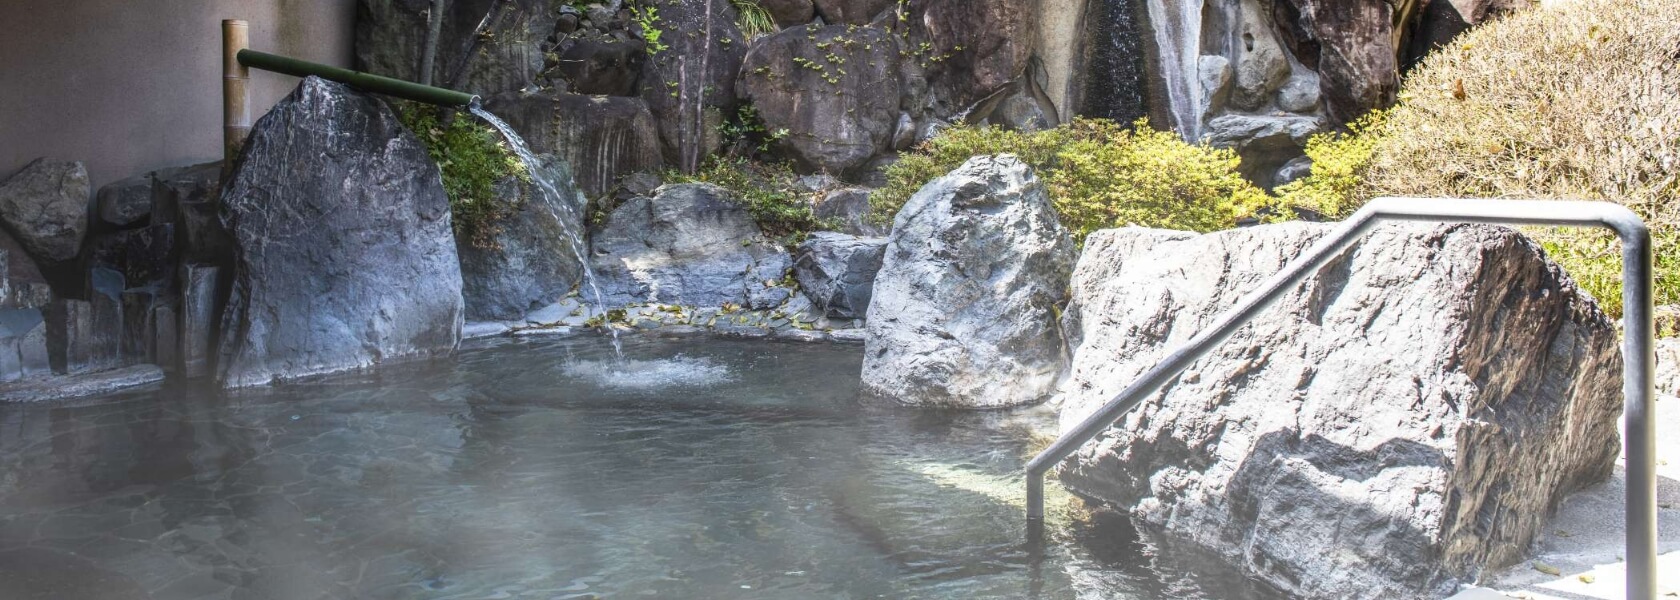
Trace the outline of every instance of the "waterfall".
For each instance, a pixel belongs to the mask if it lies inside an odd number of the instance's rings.
[[[533,182],[538,184],[541,203],[555,220],[560,223],[566,235],[568,245],[580,265],[585,285],[594,296],[596,311],[603,321],[603,325],[611,334],[613,345],[619,359],[623,359],[622,345],[617,330],[613,328],[607,317],[607,307],[584,248],[585,244],[581,224],[586,222],[561,195],[523,139],[506,123],[474,102],[469,108],[473,114],[488,123],[503,135],[516,155],[525,166]],[[568,223],[579,223],[578,231],[568,227]]]
[[[1092,55],[1087,66],[1081,115],[1109,119],[1126,125],[1149,114],[1148,87],[1148,72],[1144,46],[1146,35],[1137,12],[1138,0],[1092,0],[1101,4],[1096,16],[1087,28],[1092,45]]]
[[[1153,34],[1159,53],[1160,75],[1164,81],[1167,98],[1177,131],[1186,141],[1197,141],[1201,135],[1201,94],[1199,74],[1203,0],[1146,0]]]

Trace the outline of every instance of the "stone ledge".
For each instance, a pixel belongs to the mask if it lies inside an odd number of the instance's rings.
[[[59,400],[110,393],[129,388],[161,382],[166,378],[163,370],[155,365],[146,364],[95,373],[30,380],[0,385],[0,402],[35,402]]]

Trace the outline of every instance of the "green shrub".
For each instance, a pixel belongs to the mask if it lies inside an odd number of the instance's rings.
[[[1373,195],[1366,180],[1375,150],[1385,131],[1387,112],[1379,109],[1351,123],[1346,131],[1325,133],[1311,137],[1304,151],[1313,162],[1311,175],[1273,190],[1286,206],[1309,210],[1325,217],[1343,218],[1353,213]]]
[[[1382,125],[1349,136],[1320,138],[1315,147],[1331,158],[1310,177],[1283,190],[1293,203],[1333,208],[1332,214],[1347,214],[1369,198],[1383,195],[1606,200],[1626,205],[1649,223],[1655,239],[1657,304],[1680,304],[1680,153],[1680,58],[1680,0],[1584,0],[1529,9],[1470,31],[1430,57],[1403,82],[1399,105],[1374,121]],[[1613,237],[1606,232],[1532,227],[1528,231],[1612,316],[1620,313],[1619,249]]]
[[[1128,225],[1207,231],[1233,227],[1238,219],[1252,215],[1271,203],[1266,194],[1244,180],[1236,170],[1239,162],[1234,152],[1185,143],[1174,134],[1154,130],[1142,119],[1129,130],[1109,120],[1077,119],[1070,124],[1043,132],[1021,133],[993,127],[952,127],[905,155],[886,171],[887,185],[871,194],[871,202],[876,220],[889,221],[918,189],[977,155],[1014,154],[1039,173],[1064,224],[1080,241],[1093,230]]]
[[[409,103],[399,106],[399,118],[422,142],[441,171],[443,185],[449,200],[456,237],[480,248],[493,248],[500,221],[517,205],[500,197],[496,188],[498,183],[509,177],[530,181],[525,167],[498,133],[488,125],[466,115],[450,113],[432,105]]]
[[[1270,204],[1270,198],[1238,173],[1239,160],[1235,152],[1184,143],[1176,133],[1153,130],[1140,121],[1134,131],[1119,131],[1102,139],[1081,138],[1070,142],[1058,153],[1057,164],[1044,175],[1050,195],[1064,225],[1080,240],[1093,231],[1125,225],[1134,225],[1205,232],[1233,228],[1239,218],[1252,215]]]
[[[796,190],[798,175],[785,165],[761,163],[741,158],[729,158],[715,156],[708,159],[699,171],[693,174],[685,174],[675,170],[667,171],[664,176],[665,181],[673,183],[706,183],[729,189],[748,210],[764,233],[786,245],[793,245],[802,241],[810,232],[835,228],[834,224],[818,219],[814,214],[812,200]]]

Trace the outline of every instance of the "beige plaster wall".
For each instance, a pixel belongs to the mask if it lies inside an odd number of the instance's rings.
[[[0,0],[0,178],[8,177],[40,155],[85,162],[95,187],[151,170],[218,159],[221,147],[220,20],[248,19],[252,48],[340,66],[350,66],[355,0]],[[262,72],[252,72],[253,120],[296,86],[296,78]]]

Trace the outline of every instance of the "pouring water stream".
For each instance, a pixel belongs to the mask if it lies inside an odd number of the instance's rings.
[[[525,166],[532,180],[537,183],[542,206],[560,223],[565,233],[568,245],[581,267],[584,282],[594,297],[596,309],[602,320],[602,325],[610,334],[616,357],[619,363],[625,362],[619,332],[610,323],[607,307],[584,248],[583,231],[573,230],[567,223],[584,223],[582,216],[575,213],[571,205],[564,201],[553,183],[542,169],[540,163],[522,138],[505,122],[483,108],[477,101],[468,106],[471,113],[491,125],[505,138],[514,152]]]

